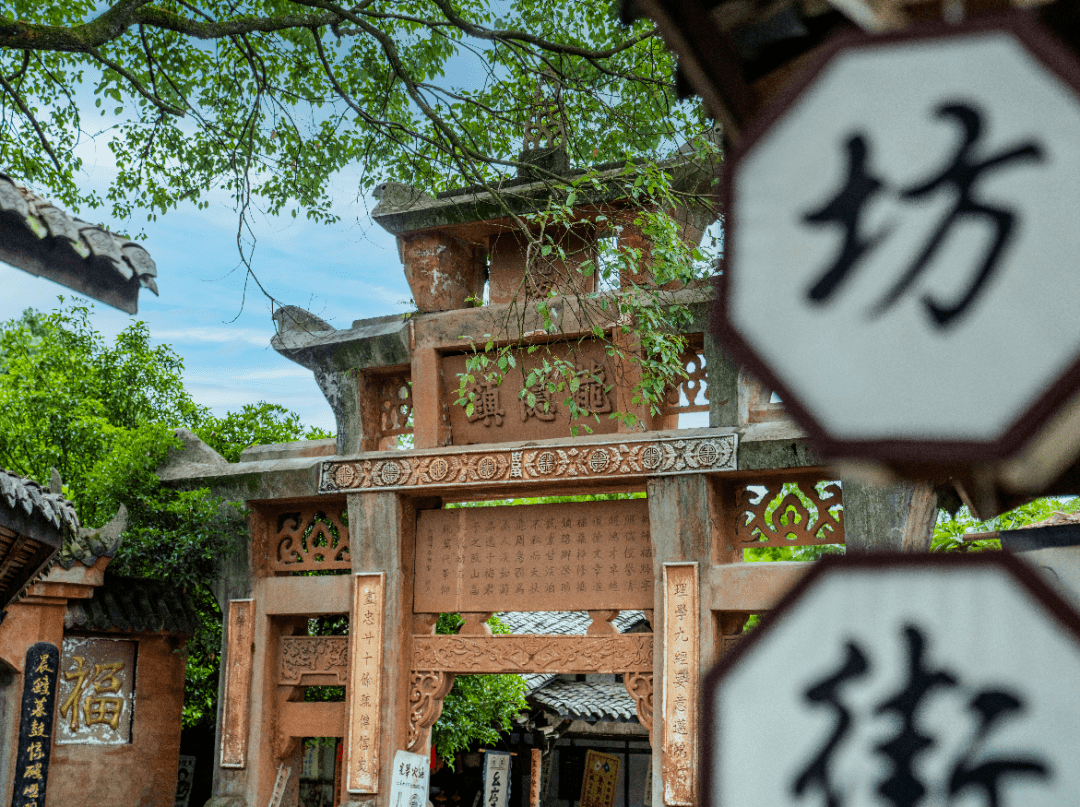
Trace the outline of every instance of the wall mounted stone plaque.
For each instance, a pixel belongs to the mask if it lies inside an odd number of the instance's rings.
[[[578,407],[599,417],[599,423],[591,416],[577,419],[577,423],[587,423],[596,435],[617,432],[617,422],[608,415],[629,406],[629,390],[620,390],[616,384],[615,359],[607,355],[604,344],[593,339],[579,343],[557,343],[541,348],[531,355],[524,350],[514,353],[516,365],[505,374],[500,384],[488,383],[478,374],[474,373],[477,382],[465,385],[475,396],[472,414],[453,402],[457,400],[459,376],[466,372],[468,354],[443,357],[442,364],[445,393],[450,402],[450,421],[454,444],[459,445],[556,438],[570,435],[572,423],[565,401],[569,392],[549,393],[546,388],[546,376],[529,387],[537,399],[534,406],[518,397],[531,372],[540,368],[546,358],[549,364],[555,361],[573,364],[581,384],[573,394]]]
[[[647,503],[646,499],[546,505],[510,506],[419,511],[417,518],[414,611],[418,613],[563,610],[648,609],[653,608],[653,567]]]
[[[38,807],[45,804],[51,749],[59,656],[56,646],[46,642],[38,642],[29,648],[26,655],[19,731],[11,806],[16,807]]]
[[[58,698],[57,726],[55,736],[57,744],[123,745],[131,742],[131,724],[133,719],[136,642],[101,638],[65,637],[63,641]]]

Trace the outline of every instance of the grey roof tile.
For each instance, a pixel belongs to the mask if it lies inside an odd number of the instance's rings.
[[[180,589],[162,581],[106,575],[105,583],[95,589],[93,597],[88,600],[69,600],[65,616],[65,628],[92,631],[114,631],[143,633],[192,634],[197,626],[199,618],[187,596]]]
[[[552,682],[540,690],[530,693],[528,697],[537,704],[552,710],[565,719],[586,721],[633,722],[637,720],[636,704],[621,682],[586,682],[559,679]]]
[[[46,277],[79,292],[132,314],[137,313],[138,289],[147,288],[157,295],[156,265],[142,246],[124,237],[74,217],[41,198],[6,174],[0,171],[0,260],[36,275]]]
[[[503,612],[498,615],[499,619],[510,628],[511,633],[520,634],[578,635],[584,635],[591,621],[587,611],[571,611],[559,612],[541,611],[539,612]],[[640,611],[621,611],[612,622],[620,633],[624,633],[645,621],[644,612]]]

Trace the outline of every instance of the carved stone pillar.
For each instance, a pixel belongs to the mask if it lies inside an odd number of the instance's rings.
[[[698,564],[677,569],[692,568],[695,582],[707,580],[707,570],[713,563],[732,561],[731,539],[723,534],[732,528],[725,503],[709,478],[703,475],[651,478],[648,484],[650,527],[653,548],[655,609],[650,619],[657,641],[653,670],[653,688],[662,698],[675,697],[666,680],[669,674],[684,672],[688,679],[678,691],[695,694],[705,668],[717,655],[718,631],[706,596],[697,596],[685,601],[670,601],[666,585],[665,563]],[[653,805],[697,805],[698,793],[674,793],[669,786],[680,773],[669,767],[664,753],[665,723],[675,706],[662,700],[658,710],[662,718],[652,721],[651,739],[653,747]],[[673,655],[659,650],[678,630],[687,635],[687,646],[693,645],[693,656],[687,655],[687,665],[677,664]],[[679,713],[696,717],[696,711],[687,699]],[[691,742],[690,770],[697,771],[696,749]],[[668,624],[677,615],[680,625]],[[673,745],[669,736],[668,749]]]
[[[411,680],[410,649],[412,626],[415,511],[410,503],[389,492],[364,492],[350,495],[348,501],[351,564],[354,573],[385,573],[381,662],[381,707],[379,715],[378,768],[377,794],[346,794],[346,804],[385,807],[389,804],[389,786],[394,753],[408,746]]]

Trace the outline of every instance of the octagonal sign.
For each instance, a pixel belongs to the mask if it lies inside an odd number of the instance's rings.
[[[711,807],[1060,807],[1080,800],[1080,617],[1028,567],[1009,554],[984,553],[972,555],[872,556],[823,559],[780,604],[705,680],[703,722],[703,805]]]
[[[723,343],[780,395],[787,407],[826,455],[904,462],[988,462],[1011,455],[1076,391],[1080,377],[1080,270],[1080,71],[1070,53],[1024,16],[961,26],[933,25],[896,35],[846,38],[751,127],[725,168],[726,246],[714,325]]]

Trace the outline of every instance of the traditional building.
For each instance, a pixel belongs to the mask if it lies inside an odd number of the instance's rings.
[[[51,568],[25,588],[19,601],[9,605],[0,624],[0,737],[17,738],[24,727],[27,704],[36,704],[40,693],[22,687],[27,660],[43,642],[56,648],[56,687],[52,695],[51,728],[42,731],[37,761],[22,754],[18,742],[5,742],[0,757],[0,798],[17,805],[31,804],[44,794],[54,807],[104,803],[121,806],[171,807],[175,799],[184,690],[185,642],[195,629],[198,617],[183,592],[164,582],[110,576],[105,570],[120,545],[126,513],[99,530],[78,529],[73,508],[66,506],[70,530]],[[38,491],[38,497],[55,504],[60,494]]]

